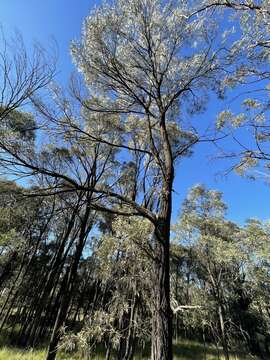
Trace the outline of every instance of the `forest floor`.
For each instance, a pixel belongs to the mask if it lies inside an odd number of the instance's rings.
[[[174,360],[224,360],[220,350],[219,351],[214,347],[208,346],[205,348],[203,344],[196,342],[192,341],[182,340],[177,343],[174,347]],[[0,350],[0,360],[44,360],[45,356],[45,350],[23,350],[15,348],[9,347],[2,347]],[[85,360],[80,354],[67,354],[63,352],[60,352],[57,357],[57,360]],[[241,355],[231,354],[231,360],[260,360],[254,357]],[[89,359],[96,360],[104,360],[104,355],[100,354],[92,357]],[[148,357],[141,355],[137,355],[134,360],[148,359]]]

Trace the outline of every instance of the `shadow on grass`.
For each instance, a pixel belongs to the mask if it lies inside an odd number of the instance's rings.
[[[199,342],[182,339],[178,341],[178,343],[173,345],[174,360],[224,360],[222,350],[216,348],[212,345],[207,344],[205,345]],[[27,349],[19,348],[11,344],[6,332],[2,332],[0,335],[0,360],[44,360],[46,349],[46,345],[37,347],[36,349]],[[79,352],[67,353],[60,350],[57,356],[57,360],[84,360],[85,358]],[[135,354],[134,360],[145,360],[150,359],[150,347],[148,343],[145,348]],[[91,360],[105,360],[105,350],[101,343],[95,350],[95,354],[90,357]],[[254,360],[256,358],[238,354],[232,354],[231,360]],[[112,360],[117,358],[112,356]]]
[[[175,355],[178,360],[178,358],[182,360],[200,360],[209,359],[209,357],[214,359],[218,359],[221,355],[221,352],[217,349],[213,347],[206,344],[206,345],[192,341],[184,341],[184,340],[177,344],[174,344],[173,349],[174,357]]]
[[[174,344],[174,359],[177,360],[224,360],[223,352],[221,348],[218,348],[213,345],[209,344],[205,344],[194,341],[185,340],[181,340],[176,344]],[[255,357],[252,357],[241,352],[236,352],[232,351],[230,354],[230,360],[259,360]]]

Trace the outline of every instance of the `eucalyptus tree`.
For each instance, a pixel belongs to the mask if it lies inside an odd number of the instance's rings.
[[[104,182],[111,172],[106,170],[113,166],[115,149],[107,148],[85,136],[85,132],[77,125],[85,119],[85,115],[76,109],[71,100],[68,105],[57,87],[53,87],[50,77],[50,86],[54,101],[49,101],[45,104],[37,94],[41,87],[49,84],[43,81],[41,86],[29,90],[25,96],[12,105],[9,95],[9,87],[15,88],[24,75],[15,72],[14,78],[5,78],[9,86],[3,85],[2,94],[3,95],[2,118],[0,125],[1,168],[15,179],[25,178],[25,184],[34,186],[24,191],[25,195],[32,197],[43,197],[52,201],[56,198],[59,206],[67,206],[71,209],[70,213],[60,226],[67,226],[59,233],[51,231],[51,239],[56,239],[55,254],[50,258],[48,266],[44,273],[44,287],[40,287],[40,292],[34,295],[30,308],[26,310],[26,319],[21,329],[21,335],[28,342],[35,344],[46,328],[51,317],[50,311],[52,303],[57,310],[54,318],[55,324],[49,348],[48,359],[55,359],[61,329],[66,318],[70,304],[79,264],[89,232],[94,222],[94,213],[91,209],[96,209],[97,200],[102,201],[102,195],[95,195],[94,190],[99,180]],[[32,113],[23,111],[20,106],[24,105],[26,99],[31,100],[36,112],[36,118]],[[97,134],[101,132],[111,132],[105,121],[103,125],[92,129]],[[38,82],[40,69],[34,68],[31,76]],[[70,264],[65,263],[69,258]],[[63,271],[65,276],[60,277]]]
[[[169,270],[170,230],[173,184],[176,161],[182,156],[187,155],[192,146],[200,140],[198,134],[185,124],[187,107],[192,111],[201,110],[206,95],[204,91],[215,85],[214,78],[219,69],[217,53],[213,50],[215,26],[200,16],[191,20],[189,16],[192,12],[192,4],[184,2],[162,4],[156,0],[139,1],[118,1],[113,6],[105,4],[93,11],[85,21],[81,43],[72,43],[72,53],[74,60],[84,77],[88,93],[83,93],[74,86],[74,93],[81,105],[97,122],[102,116],[117,125],[121,138],[112,140],[102,136],[98,138],[93,135],[90,126],[87,132],[97,142],[121,149],[118,159],[129,173],[129,182],[132,189],[127,193],[123,193],[120,186],[111,182],[109,188],[96,190],[121,205],[130,208],[130,212],[147,218],[155,226],[151,243],[154,260],[152,274],[153,287],[152,348],[152,359],[172,359],[172,313],[170,307],[170,281]]]
[[[172,312],[170,306],[170,231],[173,185],[176,163],[181,157],[189,155],[193,146],[201,140],[195,128],[187,123],[188,114],[203,110],[209,89],[217,86],[216,79],[223,66],[220,61],[221,52],[216,43],[216,24],[201,12],[196,16],[192,16],[197,9],[192,2],[183,1],[163,3],[156,0],[140,0],[124,2],[120,0],[111,6],[105,4],[96,10],[86,19],[81,43],[73,43],[72,52],[74,60],[83,75],[86,86],[81,88],[74,79],[71,89],[77,103],[62,95],[57,87],[53,88],[53,101],[46,102],[35,97],[34,91],[28,94],[38,114],[35,120],[40,140],[43,133],[50,136],[50,141],[43,144],[26,144],[13,129],[6,134],[2,126],[0,145],[2,151],[1,164],[14,175],[39,176],[45,189],[38,194],[49,196],[56,193],[75,192],[91,192],[91,198],[88,202],[91,209],[127,216],[137,215],[148,219],[153,225],[153,235],[149,242],[150,253],[153,260],[152,277],[152,359],[172,359]]]
[[[191,189],[183,205],[183,209],[175,228],[176,238],[179,242],[179,246],[174,248],[174,257],[178,256],[181,261],[180,270],[183,274],[178,281],[178,286],[187,289],[188,297],[184,298],[174,291],[175,309],[185,311],[180,318],[188,329],[192,328],[193,334],[206,335],[208,339],[217,341],[222,344],[226,359],[230,357],[229,352],[241,343],[241,348],[261,358],[268,358],[269,349],[269,321],[266,300],[269,296],[269,222],[263,223],[257,220],[249,220],[244,227],[240,227],[224,218],[226,207],[222,200],[220,192],[206,189],[203,185],[197,185]],[[189,306],[176,306],[179,301],[183,302]]]
[[[243,329],[247,332],[248,336],[247,341],[251,352],[266,358],[269,357],[269,333],[270,335],[269,308],[268,302],[270,291],[269,284],[270,266],[269,245],[269,221],[264,222],[254,219],[249,219],[243,229],[242,238],[246,240],[242,242],[242,248],[246,255],[245,267],[246,271],[246,293],[248,294],[249,304],[248,309],[245,313],[241,313],[241,308],[237,315],[241,318]]]
[[[24,295],[29,290],[29,286],[32,281],[32,271],[38,255],[42,256],[44,244],[47,238],[48,232],[48,225],[50,221],[53,206],[53,202],[45,205],[45,199],[35,199],[34,201],[25,197],[23,193],[25,189],[16,185],[12,182],[1,182],[1,213],[2,217],[1,228],[1,238],[6,240],[1,243],[2,257],[8,257],[8,261],[4,261],[3,271],[1,273],[1,283],[2,291],[0,316],[1,318],[1,330],[10,322],[10,318],[16,319],[27,301]],[[22,298],[24,298],[24,302],[21,302]]]
[[[23,206],[21,202],[21,188],[11,181],[6,181],[2,180],[0,184],[0,204],[1,202],[0,210],[1,214],[0,229],[0,285],[1,288],[13,273],[17,265],[25,247],[27,246],[27,241],[25,238],[27,225],[29,225],[29,221],[31,214],[31,210],[29,204],[25,203]]]
[[[217,127],[223,131],[229,132],[234,140],[234,146],[225,150],[225,155],[237,159],[232,167],[242,174],[247,174],[252,177],[261,177],[268,178],[269,154],[268,146],[269,142],[269,90],[270,70],[269,66],[270,46],[270,12],[269,1],[229,1],[219,1],[205,0],[199,7],[199,12],[220,12],[224,23],[224,45],[227,50],[227,60],[230,65],[230,70],[222,81],[223,91],[230,100],[229,105],[217,116]],[[253,170],[256,166],[258,170]]]
[[[7,247],[13,255],[6,261],[0,274],[5,286],[5,290],[1,299],[1,329],[10,327],[10,323],[14,321],[11,331],[11,338],[14,333],[14,329],[16,324],[18,333],[15,340],[21,345],[35,346],[52,331],[48,358],[55,357],[61,328],[66,320],[71,301],[74,296],[76,280],[81,258],[90,231],[94,223],[94,215],[90,210],[87,196],[82,192],[78,195],[65,193],[60,196],[50,196],[48,203],[48,197],[35,197],[35,201],[27,196],[33,189],[26,190],[21,188],[20,193],[22,202],[15,207],[14,216],[14,228],[11,227],[13,223],[3,218],[1,229],[3,241],[1,248],[3,255],[8,252]],[[6,223],[12,228],[5,232]],[[17,234],[14,230],[16,223]],[[7,285],[7,276],[9,281]]]
[[[22,36],[18,33],[13,38],[8,41],[5,36],[2,30],[1,33],[0,66],[1,70],[0,79],[0,122],[5,121],[10,112],[18,109],[28,103],[31,96],[42,89],[50,83],[54,77],[55,73],[55,56],[52,52],[49,57],[42,47],[38,43],[34,46],[31,53],[28,53],[24,44]]]
[[[187,248],[191,248],[194,253],[194,263],[197,264],[199,274],[197,276],[205,281],[205,296],[210,298],[207,306],[204,298],[202,307],[214,305],[212,309],[216,314],[218,329],[218,337],[220,338],[226,360],[229,359],[229,344],[231,340],[230,334],[231,332],[230,312],[228,308],[229,284],[235,282],[238,277],[241,277],[241,266],[245,258],[243,252],[239,246],[239,237],[240,231],[236,225],[224,219],[224,214],[226,207],[221,198],[221,193],[212,190],[208,190],[200,185],[193,187],[183,205],[183,209],[178,226],[179,234],[182,244]]]
[[[150,235],[152,226],[148,221],[142,221],[138,218],[131,217],[127,219],[122,217],[118,217],[113,220],[110,233],[103,234],[98,240],[94,248],[93,257],[96,265],[95,276],[99,281],[99,300],[88,309],[86,320],[81,330],[76,335],[67,333],[63,340],[64,345],[70,348],[75,342],[81,350],[89,356],[95,352],[96,344],[104,344],[106,351],[106,360],[110,360],[114,349],[118,359],[129,360],[133,358],[134,352],[148,342],[151,334],[150,317],[151,302],[149,300],[149,295],[151,291],[150,273],[151,263],[147,252],[149,248],[147,240]]]

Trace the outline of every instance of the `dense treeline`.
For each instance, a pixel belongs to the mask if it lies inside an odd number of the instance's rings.
[[[106,349],[106,360],[115,352],[119,359],[131,359],[135,350],[147,348],[151,333],[151,279],[149,249],[146,239],[151,235],[151,225],[136,218],[102,217],[87,211],[87,205],[73,195],[55,196],[53,201],[43,197],[31,199],[15,183],[2,181],[1,186],[1,233],[1,329],[7,331],[14,345],[34,347],[44,343],[56,326],[66,326],[61,329],[62,343],[67,350],[79,349],[86,354],[91,354],[100,342]],[[192,189],[184,203],[180,218],[175,226],[171,254],[171,272],[172,306],[174,314],[174,336],[210,342],[222,347],[225,354],[229,359],[229,352],[240,345],[242,349],[263,358],[269,356],[269,248],[267,244],[270,226],[251,219],[243,228],[223,218],[226,207],[219,192],[208,190],[199,184]],[[102,233],[98,236],[97,230],[91,235],[92,228],[98,228]]]
[[[195,1],[163,2],[156,0],[118,1],[114,5],[103,4],[86,19],[81,41],[71,45],[71,54],[80,74],[71,78],[69,89],[62,89],[55,82],[55,65],[40,46],[36,46],[30,58],[18,36],[16,48],[5,42],[0,58],[0,156],[1,174],[5,174],[0,183],[0,330],[16,346],[35,347],[49,343],[47,360],[54,360],[60,345],[69,350],[80,349],[87,357],[101,344],[107,360],[115,356],[120,360],[131,360],[135,353],[151,352],[151,360],[171,360],[173,356],[173,338],[184,337],[216,345],[228,360],[233,351],[238,350],[267,359],[269,355],[269,246],[269,224],[250,219],[243,227],[226,219],[226,207],[219,192],[197,185],[190,192],[182,205],[177,224],[171,224],[175,173],[181,168],[181,159],[193,156],[197,144],[211,143],[221,150],[222,156],[236,160],[232,167],[242,175],[254,176],[252,168],[269,169],[269,100],[269,37],[270,11],[268,1]],[[226,109],[203,125],[201,115],[212,101],[221,101],[230,94],[239,101],[236,108]],[[254,90],[255,83],[260,85],[259,92]]]

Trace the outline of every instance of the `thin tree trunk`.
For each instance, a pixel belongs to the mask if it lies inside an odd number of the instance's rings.
[[[221,304],[219,304],[218,307],[218,311],[220,326],[221,334],[221,338],[224,355],[225,359],[228,360],[230,359],[229,354],[228,346],[227,341],[226,333],[225,331],[224,316],[223,314],[224,312]]]
[[[109,340],[107,344],[106,351],[105,360],[110,360],[111,356],[111,344]]]
[[[55,360],[57,352],[58,344],[60,340],[61,334],[61,329],[65,322],[69,307],[71,299],[71,295],[73,290],[75,281],[77,276],[77,271],[79,264],[80,258],[84,247],[85,241],[90,230],[92,225],[88,226],[87,225],[90,213],[90,208],[87,206],[83,219],[81,226],[81,229],[72,263],[67,271],[67,275],[63,281],[63,285],[61,291],[61,301],[51,338],[46,359],[47,360]]]
[[[130,310],[130,316],[128,329],[128,333],[126,341],[126,349],[125,354],[123,360],[130,360],[133,358],[134,350],[135,337],[134,336],[134,323],[136,318],[137,308],[137,297],[135,293],[134,295]]]
[[[122,337],[120,341],[120,345],[118,353],[118,359],[121,360],[131,360],[133,356],[134,350],[134,320],[136,316],[137,301],[137,297],[134,293],[132,297],[132,298],[129,302],[129,311],[126,313],[124,313],[122,318],[120,321],[120,330],[122,334]]]
[[[58,248],[50,269],[48,273],[41,292],[36,299],[35,304],[35,310],[33,322],[29,324],[28,329],[27,327],[24,334],[27,339],[27,343],[33,346],[35,343],[39,335],[39,332],[43,330],[42,327],[47,316],[46,310],[47,310],[51,300],[52,300],[52,296],[50,297],[51,292],[54,291],[61,273],[70,248],[75,240],[75,235],[70,239],[68,247],[65,251],[65,247],[72,231],[74,229],[75,223],[76,212],[78,208],[78,203],[69,221],[67,228]],[[44,319],[42,319],[43,313],[44,315]],[[49,304],[47,303],[49,299]]]

